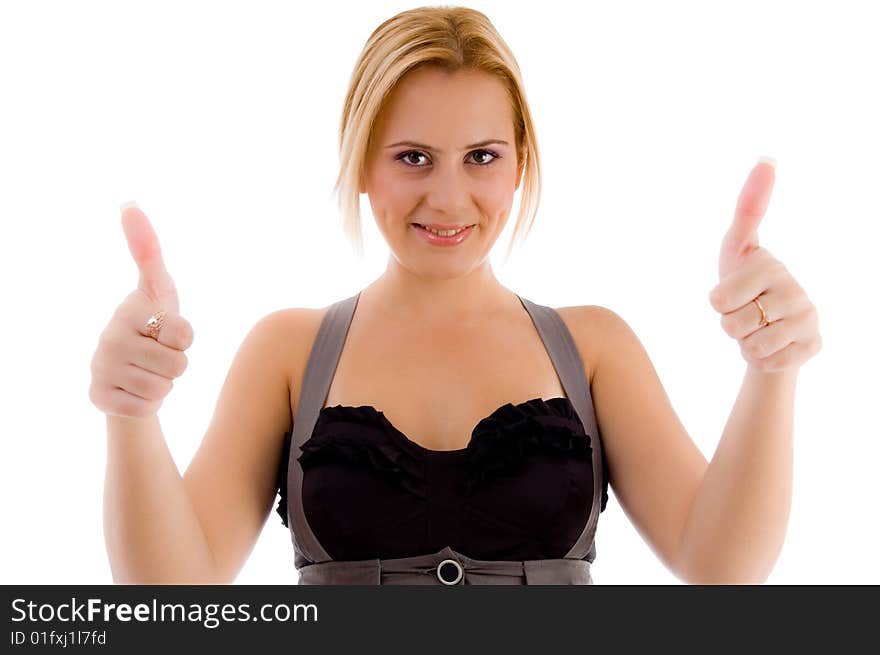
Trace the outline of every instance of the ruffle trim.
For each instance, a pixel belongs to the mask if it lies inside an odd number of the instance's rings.
[[[518,404],[507,403],[479,422],[475,427],[466,449],[465,493],[469,495],[493,478],[512,473],[521,468],[529,454],[550,453],[581,459],[591,457],[592,449],[589,438],[568,397],[545,399],[537,398]],[[369,405],[357,406],[335,405],[321,410],[312,435],[303,445],[298,460],[304,470],[321,462],[346,462],[358,467],[369,466],[386,479],[420,498],[426,498],[426,485],[423,465],[414,454],[389,437],[408,438],[397,430],[380,411]],[[283,451],[277,475],[276,488],[279,498],[276,511],[287,528],[287,479],[292,433],[286,431]],[[600,511],[605,509],[608,499],[608,471],[603,451],[602,464],[602,489]],[[374,427],[373,431],[360,430],[356,437],[350,434],[353,421],[362,427]]]
[[[342,405],[324,408],[312,436],[302,445],[302,454],[297,458],[304,470],[322,462],[338,462],[349,463],[358,468],[368,466],[385,479],[422,499],[426,498],[425,478],[423,464],[397,445],[388,435],[383,424],[375,415],[376,411],[367,406],[349,407]],[[356,422],[361,429],[355,436],[351,434],[351,422]],[[377,430],[364,430],[363,426],[375,426]]]
[[[582,459],[590,457],[592,450],[589,437],[585,432],[570,400],[566,398],[552,398],[548,400],[537,398],[516,405],[509,403],[501,407],[476,425],[469,447],[469,454],[465,479],[465,493],[469,495],[492,479],[515,472],[523,466],[527,457],[534,454],[557,454],[561,456]]]
[[[290,451],[292,443],[292,432],[285,432],[284,436],[285,438],[281,457],[278,468],[276,480],[276,492],[279,496],[279,500],[276,508],[276,513],[281,517],[283,526],[288,528],[287,509],[287,480],[289,464]]]

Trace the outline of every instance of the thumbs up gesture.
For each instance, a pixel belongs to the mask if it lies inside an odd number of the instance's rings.
[[[719,283],[711,292],[709,297],[712,307],[721,314],[721,325],[725,332],[739,342],[742,355],[749,367],[768,372],[797,369],[820,350],[822,342],[818,327],[818,314],[816,308],[783,264],[758,244],[757,230],[767,208],[775,179],[775,165],[761,159],[753,168],[740,193],[733,220],[722,241],[719,260]]]
[[[88,395],[93,404],[108,415],[141,418],[156,414],[162,402],[173,386],[172,380],[183,373],[187,365],[185,351],[193,342],[193,328],[179,313],[179,300],[175,285],[163,262],[158,239],[145,214],[135,204],[122,207],[122,223],[129,249],[140,273],[137,288],[124,299],[101,334],[91,365],[92,379]]]

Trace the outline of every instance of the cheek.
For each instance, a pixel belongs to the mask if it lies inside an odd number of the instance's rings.
[[[403,205],[408,204],[417,193],[416,185],[410,184],[392,171],[386,169],[376,170],[370,179],[370,185],[368,189],[372,204],[387,211],[399,211]]]
[[[494,214],[502,213],[508,209],[512,203],[514,192],[513,182],[504,177],[499,176],[498,178],[487,182],[481,189],[480,198],[483,205],[484,211]]]

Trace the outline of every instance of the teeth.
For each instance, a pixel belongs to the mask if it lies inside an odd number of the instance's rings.
[[[427,226],[421,226],[425,229],[435,234],[442,236],[452,236],[466,229],[466,227],[455,230],[438,230],[431,228]]]

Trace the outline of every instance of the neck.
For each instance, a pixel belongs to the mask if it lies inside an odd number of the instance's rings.
[[[453,322],[468,322],[505,307],[510,307],[513,301],[519,302],[513,293],[498,282],[494,275],[488,257],[477,267],[461,276],[445,278],[420,276],[405,268],[392,254],[384,273],[363,290],[362,297],[369,296],[371,304],[385,315],[408,321],[438,324]]]

